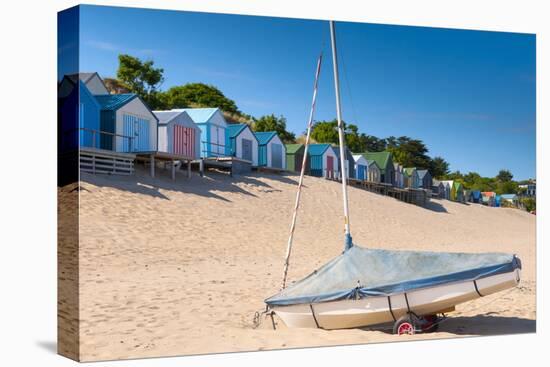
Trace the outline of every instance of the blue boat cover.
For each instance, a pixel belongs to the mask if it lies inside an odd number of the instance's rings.
[[[277,294],[265,300],[268,306],[278,306],[309,303],[314,303],[350,299],[359,299],[371,296],[386,296],[458,281],[470,281],[502,273],[510,272],[517,268],[521,268],[521,261],[514,255],[499,253],[453,253],[385,250],[363,248],[353,245],[343,253],[303,279],[291,285]]]

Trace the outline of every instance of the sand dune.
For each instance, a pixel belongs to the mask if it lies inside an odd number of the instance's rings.
[[[231,178],[222,174],[186,179],[182,174],[174,184],[165,173],[154,180],[139,168],[135,177],[118,177],[83,175],[80,196],[80,355],[82,360],[96,360],[271,349],[416,339],[531,332],[535,331],[535,216],[513,209],[495,208],[433,200],[427,209],[350,187],[351,226],[354,242],[362,246],[396,249],[481,252],[494,251],[516,253],[521,257],[524,267],[521,287],[459,306],[437,333],[399,337],[382,330],[362,329],[329,331],[313,329],[287,329],[279,323],[280,328],[273,330],[266,321],[259,328],[253,329],[253,313],[264,310],[263,300],[278,291],[295,192],[297,177],[261,174]],[[299,280],[343,250],[343,227],[340,184],[306,176],[289,275],[289,281]],[[78,191],[60,190],[60,201],[73,200]]]

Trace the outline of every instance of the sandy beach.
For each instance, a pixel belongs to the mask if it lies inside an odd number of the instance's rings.
[[[458,306],[436,333],[398,337],[385,330],[361,329],[327,331],[318,329],[287,329],[280,321],[275,331],[267,320],[257,328],[253,327],[253,314],[266,308],[262,300],[278,292],[296,187],[297,177],[257,173],[233,178],[216,172],[202,178],[195,173],[190,180],[178,172],[177,182],[172,182],[164,171],[154,180],[140,167],[135,176],[121,177],[83,174],[80,193],[80,250],[79,254],[80,314],[80,358],[84,361],[258,350],[485,335],[534,332],[536,313],[535,290],[535,216],[515,209],[485,207],[477,204],[463,204],[434,199],[426,209],[355,188],[349,188],[352,235],[355,243],[363,247],[397,249],[463,252],[499,252],[516,253],[523,262],[522,280],[518,288],[486,297]],[[289,273],[289,282],[298,280],[340,253],[343,248],[343,226],[340,184],[319,178],[306,177]],[[61,188],[59,194],[61,202],[74,201],[79,192]]]

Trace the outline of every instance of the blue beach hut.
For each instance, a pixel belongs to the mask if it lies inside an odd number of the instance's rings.
[[[95,98],[101,107],[100,124],[101,134],[100,145],[102,149],[112,150],[117,152],[136,153],[152,152],[157,151],[158,141],[158,119],[145,103],[141,99],[137,94],[109,94],[107,95],[96,95]]]
[[[275,131],[269,132],[253,132],[258,141],[258,167],[266,167],[284,169],[286,168],[286,148]]]
[[[73,88],[71,92],[65,97],[60,100],[60,108],[59,112],[60,126],[60,141],[61,151],[73,150],[79,148],[100,148],[100,137],[99,133],[100,127],[100,106],[99,104],[83,82],[79,80],[77,88]]]
[[[204,158],[209,157],[217,157],[228,156],[231,154],[229,137],[228,136],[227,129],[228,125],[220,109],[218,108],[187,108],[179,110],[187,112],[194,122],[201,129],[201,149],[200,156]],[[174,109],[173,111],[178,111],[178,109]]]
[[[326,177],[333,178],[337,177],[338,169],[338,161],[336,153],[330,144],[311,144],[308,149],[308,153],[310,162],[310,175],[318,177]]]

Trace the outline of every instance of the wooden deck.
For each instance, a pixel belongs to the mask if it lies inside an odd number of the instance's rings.
[[[150,152],[140,152],[136,154],[136,161],[144,162],[144,164],[149,164],[151,177],[155,177],[156,172],[155,172],[158,161],[163,162],[166,168],[167,163],[170,167],[172,180],[175,180],[176,176],[176,170],[181,168],[184,162],[187,166],[187,177],[190,178],[191,176],[191,164],[194,160],[194,157],[185,156],[166,152],[154,151]]]
[[[134,173],[134,161],[137,155],[126,153],[116,152],[108,150],[84,147],[79,149],[79,163],[80,171],[95,174],[130,175]]]
[[[421,206],[426,206],[431,198],[431,192],[423,189],[403,188],[398,188],[386,183],[382,183],[353,179],[351,178],[347,180],[349,186],[353,186],[372,192],[383,195],[392,197],[396,199],[404,202]],[[337,179],[331,179],[341,182],[339,178]]]

